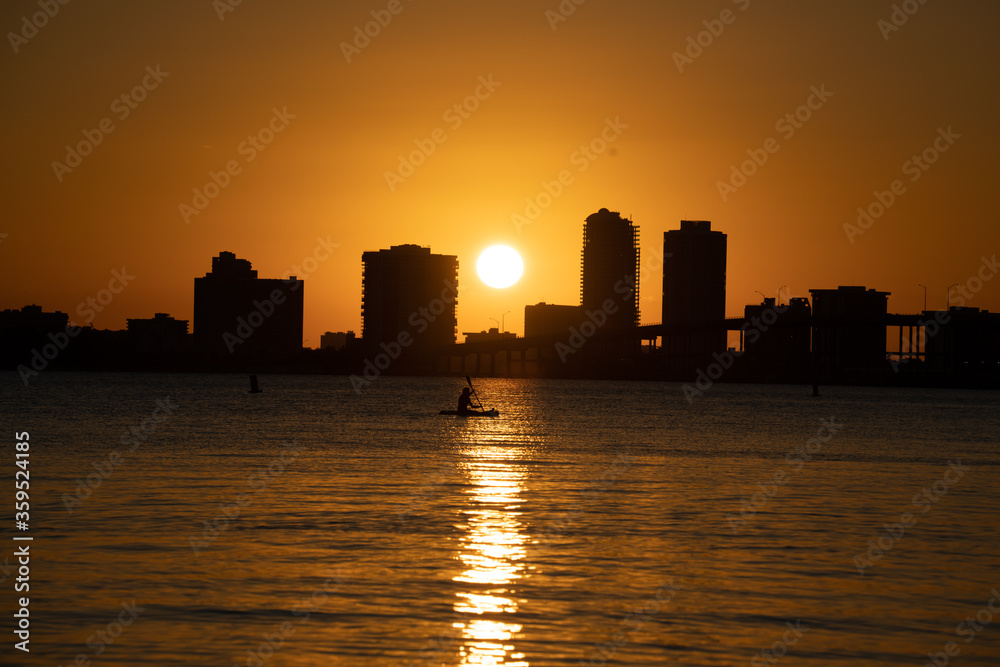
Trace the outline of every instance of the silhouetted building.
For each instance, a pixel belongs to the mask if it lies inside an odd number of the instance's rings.
[[[587,217],[584,225],[581,273],[581,305],[585,311],[601,311],[609,298],[615,305],[614,312],[609,312],[606,327],[610,329],[637,327],[640,321],[639,300],[639,272],[640,252],[637,226],[627,219],[623,219],[619,213],[604,208]]]
[[[65,354],[67,361],[67,368],[81,370],[118,370],[142,368],[143,361],[131,352],[131,336],[127,330],[96,329],[92,326],[80,328],[78,337]]]
[[[1000,314],[969,307],[954,307],[947,311],[926,312],[925,343],[926,364],[929,371],[938,374],[946,374],[956,379],[965,379],[971,376],[995,375],[1000,373]]]
[[[11,309],[0,311],[0,368],[14,368],[20,365],[29,363],[32,357],[38,357],[37,365],[47,364],[57,356],[66,357],[62,350],[77,336],[70,336],[69,316],[61,311],[45,312],[37,305],[28,305],[19,310]],[[74,327],[72,333],[79,334]],[[74,344],[74,348],[80,347]]]
[[[432,254],[429,248],[407,244],[363,253],[362,342],[368,353],[380,353],[383,346],[399,345],[400,336],[409,336],[412,341],[402,353],[422,365],[419,353],[456,342],[457,320],[456,316],[458,260],[456,256]]]
[[[811,380],[811,308],[808,298],[792,298],[787,304],[778,305],[774,298],[766,298],[760,305],[746,305],[744,314],[745,323],[740,333],[743,352],[739,365],[741,378],[759,381],[784,381],[789,382]]]
[[[248,260],[238,259],[232,252],[221,252],[212,262],[212,271],[201,278],[195,278],[194,313],[194,337],[196,350],[204,358],[216,361],[284,361],[296,356],[302,349],[304,282],[293,276],[288,279],[259,279]]]
[[[321,335],[320,349],[327,349],[340,350],[346,348],[348,344],[348,339],[352,340],[356,337],[352,330],[347,332],[327,332]]]
[[[727,244],[727,234],[711,230],[711,222],[683,220],[680,229],[664,232],[663,260],[662,324],[675,329],[664,336],[663,345],[669,367],[682,373],[688,373],[711,362],[713,353],[721,353],[727,350],[727,333],[725,327]]]
[[[178,355],[188,350],[188,320],[178,320],[165,313],[155,313],[154,318],[148,319],[127,319],[127,329],[132,351],[141,356],[161,356]]]
[[[537,304],[525,306],[524,324],[524,334],[526,338],[546,336],[567,336],[571,327],[579,325],[584,312],[580,306],[557,305],[541,302]]]
[[[69,316],[61,311],[49,312],[44,312],[41,306],[35,305],[26,305],[19,310],[13,309],[0,310],[0,333],[20,332],[34,334],[45,334],[51,332],[63,331],[69,322]]]
[[[873,379],[878,371],[884,371],[888,366],[886,355],[887,341],[886,337],[887,307],[888,292],[882,292],[860,286],[841,286],[836,289],[811,289],[814,327],[813,332],[813,348],[816,362],[826,377],[835,379],[846,378],[861,380]]]
[[[491,327],[488,331],[474,332],[463,332],[465,339],[465,343],[482,343],[495,342],[507,340],[514,340],[517,338],[516,334],[509,332],[500,332],[498,327]]]

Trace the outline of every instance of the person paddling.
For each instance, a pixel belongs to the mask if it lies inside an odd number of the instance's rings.
[[[472,407],[470,389],[469,387],[465,387],[462,392],[459,398],[457,411],[460,415],[472,412],[474,411],[470,409]]]

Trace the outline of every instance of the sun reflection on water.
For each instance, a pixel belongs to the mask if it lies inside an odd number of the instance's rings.
[[[516,582],[526,576],[525,545],[528,541],[519,518],[524,471],[510,462],[525,452],[517,447],[481,445],[472,445],[463,449],[468,459],[465,468],[471,485],[469,506],[462,512],[466,534],[461,540],[462,550],[459,556],[465,567],[462,573],[454,577],[454,581],[468,584],[470,589],[456,594],[455,612],[466,618],[453,624],[463,640],[459,647],[460,665],[503,665],[507,667],[529,667],[524,654],[517,651],[514,644],[522,629],[522,624],[504,621],[503,614],[517,614]]]

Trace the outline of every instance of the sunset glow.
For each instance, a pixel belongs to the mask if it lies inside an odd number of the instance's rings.
[[[523,262],[519,254],[513,249],[507,246],[498,245],[486,249],[479,257],[477,264],[477,272],[481,280],[489,286],[494,288],[501,289],[514,285],[521,277],[523,273]]]
[[[0,384],[6,437],[7,550],[0,557],[8,600],[6,664],[120,665],[549,667],[553,665],[939,665],[999,665],[997,540],[1000,524],[1000,198],[996,184],[1000,149],[1000,0],[331,0],[261,1],[8,0],[0,3],[3,157],[0,174]]]
[[[124,268],[136,278],[92,319],[95,328],[124,329],[126,318],[164,313],[191,320],[193,282],[224,249],[250,261],[263,278],[305,278],[304,340],[315,348],[323,331],[361,331],[361,252],[412,242],[460,258],[458,331],[487,329],[496,313],[511,310],[506,326],[522,333],[525,304],[578,304],[583,218],[603,207],[620,212],[640,227],[643,322],[659,322],[661,236],[683,219],[705,219],[729,236],[727,315],[787,285],[786,298],[808,296],[808,289],[860,284],[890,292],[890,312],[913,313],[927,306],[944,309],[950,284],[964,285],[1000,247],[1000,200],[991,194],[998,134],[1000,46],[991,31],[1000,18],[995,2],[924,3],[902,26],[891,24],[892,5],[853,0],[832,4],[740,2],[614,3],[540,3],[403,2],[388,21],[384,3],[304,1],[291,6],[257,3],[70,4],[6,52],[0,70],[12,97],[3,112],[7,140],[3,173],[6,208],[0,243],[4,309],[35,303],[87,325],[80,308]],[[491,237],[514,240],[531,275],[502,292],[484,286],[474,273],[478,255]],[[35,2],[14,2],[0,9],[0,25],[20,36],[22,17],[39,11]],[[971,306],[1000,311],[997,280],[965,300]]]

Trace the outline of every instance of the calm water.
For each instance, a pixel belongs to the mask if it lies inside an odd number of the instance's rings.
[[[455,406],[462,379],[381,378],[358,395],[342,377],[261,376],[264,394],[247,395],[245,376],[47,373],[26,388],[10,373],[1,376],[4,431],[31,433],[31,661],[8,645],[0,650],[3,664],[70,664],[81,655],[93,665],[715,665],[921,665],[952,641],[960,652],[951,665],[1000,664],[1000,619],[986,607],[1000,583],[1000,450],[1000,393],[826,387],[818,399],[805,387],[718,385],[689,404],[677,384],[480,380],[475,384],[484,403],[502,411],[499,419],[440,417],[436,411]],[[13,445],[4,456],[4,498],[13,497]],[[7,579],[2,605],[8,620],[14,601]],[[957,624],[980,613],[977,630]]]

